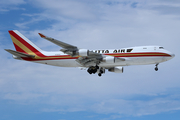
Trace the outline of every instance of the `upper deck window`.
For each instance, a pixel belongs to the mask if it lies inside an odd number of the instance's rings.
[[[159,49],[165,49],[163,47],[159,47]]]
[[[134,49],[127,49],[127,52],[130,52]]]

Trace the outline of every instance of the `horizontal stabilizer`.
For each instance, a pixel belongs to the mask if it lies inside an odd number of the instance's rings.
[[[12,50],[8,49],[5,49],[5,50],[15,56],[20,57],[27,57],[34,58],[35,56],[36,55],[31,55],[24,53]]]

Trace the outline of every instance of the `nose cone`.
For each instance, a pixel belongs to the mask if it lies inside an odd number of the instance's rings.
[[[175,56],[175,54],[170,54],[173,59]]]
[[[170,60],[175,57],[175,54],[169,52],[168,55],[170,57],[166,57],[165,60],[166,61]]]

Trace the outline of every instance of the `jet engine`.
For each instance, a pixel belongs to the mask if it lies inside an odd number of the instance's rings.
[[[108,69],[109,72],[122,73],[123,73],[123,67],[116,67]]]
[[[79,49],[78,53],[79,53],[80,56],[89,56],[89,50],[85,49]]]
[[[115,59],[117,58],[109,56],[104,58],[103,57],[103,62],[110,63],[115,63]]]
[[[99,56],[101,55],[92,51],[90,51],[87,49],[71,50],[65,49],[61,49],[60,51],[64,52],[66,54],[73,56],[73,57],[78,56],[84,56],[82,57],[91,56]]]

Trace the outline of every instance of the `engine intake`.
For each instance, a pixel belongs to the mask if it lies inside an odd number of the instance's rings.
[[[79,49],[79,51],[78,51],[80,56],[89,56],[89,50],[85,49]]]

